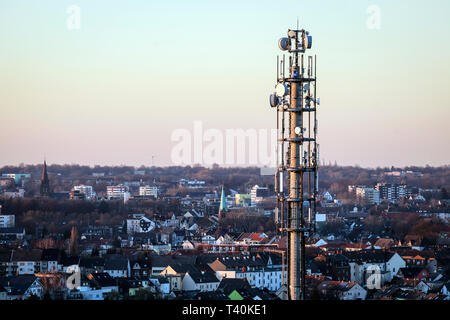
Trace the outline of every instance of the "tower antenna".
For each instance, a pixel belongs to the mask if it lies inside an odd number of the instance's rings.
[[[278,167],[275,177],[275,188],[277,196],[277,203],[275,215],[275,222],[278,230],[282,235],[287,234],[288,275],[287,280],[287,288],[288,298],[292,300],[304,300],[306,296],[306,274],[305,239],[315,232],[315,219],[318,194],[318,172],[319,156],[317,140],[318,129],[317,124],[316,111],[320,101],[316,94],[316,56],[305,56],[305,51],[311,48],[312,38],[307,31],[298,28],[298,16],[296,30],[288,29],[287,36],[280,39],[278,43],[280,49],[289,53],[289,68],[286,74],[284,59],[277,66],[277,82],[274,93],[270,95],[270,106],[277,109],[277,161]],[[285,181],[288,186],[288,192],[284,191]]]

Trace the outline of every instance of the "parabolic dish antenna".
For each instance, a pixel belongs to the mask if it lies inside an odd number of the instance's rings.
[[[278,83],[276,86],[276,95],[279,97],[283,97],[287,95],[288,95],[288,88],[285,83]]]

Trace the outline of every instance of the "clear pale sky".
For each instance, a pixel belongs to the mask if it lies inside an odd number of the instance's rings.
[[[168,1],[56,0],[52,1],[2,0],[0,4],[0,165],[42,162],[45,156],[50,163],[151,165],[151,156],[155,155],[155,165],[170,165],[171,133],[178,128],[192,129],[194,120],[201,120],[204,127],[224,130],[228,128],[274,128],[276,115],[267,103],[275,84],[277,41],[300,20],[300,26],[310,31],[313,38],[313,54],[318,54],[319,137],[322,159],[348,165],[358,164],[364,167],[449,164],[450,108],[450,4],[449,0],[413,1],[358,1]],[[377,5],[381,11],[380,30],[372,30],[366,27],[368,5]],[[70,4],[81,7],[81,29],[69,30],[66,24]]]

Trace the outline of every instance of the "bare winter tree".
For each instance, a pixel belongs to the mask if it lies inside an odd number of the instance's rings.
[[[73,226],[71,232],[70,240],[70,244],[69,251],[70,255],[75,256],[78,254],[78,232],[76,226]]]

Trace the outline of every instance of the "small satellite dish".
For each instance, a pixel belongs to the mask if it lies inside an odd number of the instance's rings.
[[[305,92],[309,90],[310,90],[310,85],[309,84],[305,84],[304,86],[304,90]]]
[[[287,95],[288,95],[288,89],[285,83],[278,83],[276,86],[276,95],[279,97],[283,97]]]
[[[305,37],[304,35],[303,42],[303,48],[306,49],[310,49],[312,45],[312,36],[306,35]]]
[[[279,98],[277,97],[276,93],[274,93],[270,95],[270,103],[271,107],[275,107],[277,106],[279,102]]]
[[[303,130],[299,127],[295,127],[294,132],[296,133],[294,134],[300,135],[302,131]]]
[[[291,38],[295,38],[296,34],[297,33],[293,30],[289,30],[288,33],[288,37]]]
[[[289,49],[290,45],[290,43],[289,38],[280,38],[278,43],[280,50],[285,51]]]

